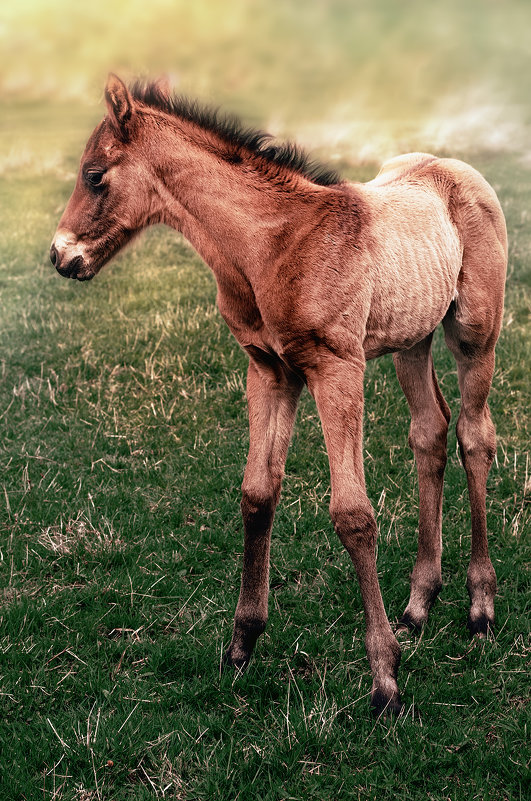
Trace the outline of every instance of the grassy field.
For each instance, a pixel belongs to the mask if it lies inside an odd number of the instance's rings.
[[[292,801],[352,799],[458,800],[526,799],[529,785],[529,571],[531,468],[529,461],[531,253],[531,160],[529,156],[528,40],[531,11],[524,0],[502,3],[411,0],[406,13],[390,0],[352,1],[194,3],[155,1],[149,14],[141,0],[115,3],[120,13],[111,21],[111,4],[97,0],[66,14],[64,0],[22,0],[5,8],[0,19],[0,344],[0,787],[0,801],[144,801],[162,798],[190,801]],[[302,400],[273,535],[269,625],[244,676],[221,674],[220,657],[229,640],[240,581],[242,534],[238,497],[248,441],[244,389],[246,361],[215,308],[215,283],[208,269],[180,237],[165,228],[152,229],[90,284],[60,279],[48,261],[48,247],[72,187],[82,146],[102,111],[97,97],[109,67],[134,73],[170,71],[182,88],[245,113],[247,119],[301,139],[356,181],[373,177],[380,157],[417,147],[464,158],[485,174],[500,196],[511,240],[506,309],[490,403],[498,434],[498,455],[489,477],[487,504],[492,559],[498,576],[497,631],[487,642],[468,639],[465,579],[470,545],[469,503],[453,430],[459,406],[455,365],[439,334],[434,345],[437,372],[453,414],[444,502],[443,590],[423,635],[404,640],[400,677],[405,711],[392,722],[375,721],[369,713],[370,674],[364,648],[361,598],[351,563],[332,530],[328,516],[329,472],[315,405],[306,392]],[[388,615],[395,622],[405,608],[416,547],[417,491],[413,458],[407,446],[408,412],[389,356],[367,366],[365,438],[367,485],[379,522],[378,570]]]
[[[361,602],[351,563],[332,533],[326,510],[330,479],[314,402],[303,397],[275,529],[272,557],[270,623],[247,674],[237,679],[220,673],[220,655],[229,638],[239,583],[242,533],[238,506],[247,435],[243,384],[246,361],[214,308],[215,284],[207,268],[173,232],[155,228],[90,285],[73,284],[56,276],[47,260],[47,247],[72,184],[68,179],[15,172],[1,183],[4,224],[0,236],[0,297],[2,328],[0,367],[1,550],[0,662],[2,799],[172,799],[420,798],[445,799],[523,798],[529,755],[526,658],[528,653],[529,474],[527,416],[529,408],[529,284],[531,171],[515,158],[483,155],[474,162],[498,189],[507,215],[512,250],[507,307],[491,401],[499,436],[498,456],[489,479],[488,507],[492,555],[499,582],[496,637],[486,642],[467,639],[465,574],[470,540],[465,482],[452,435],[445,496],[444,589],[422,637],[405,642],[400,678],[406,709],[391,725],[373,721],[368,710],[370,676],[364,652]],[[378,561],[384,598],[391,620],[403,612],[414,555],[417,507],[415,470],[407,444],[408,414],[389,357],[370,364],[367,375],[366,454],[368,488],[381,525]],[[458,407],[455,368],[439,337],[435,349],[439,376],[455,418]],[[365,179],[376,169],[366,165],[350,177]]]

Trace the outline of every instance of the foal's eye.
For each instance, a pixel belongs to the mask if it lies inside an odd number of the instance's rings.
[[[88,170],[85,174],[85,179],[90,186],[94,187],[98,187],[101,185],[105,172],[101,170]]]

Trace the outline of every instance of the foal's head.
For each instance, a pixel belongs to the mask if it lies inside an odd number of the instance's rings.
[[[115,76],[110,76],[105,91],[108,114],[91,135],[83,154],[75,188],[61,219],[50,250],[51,262],[62,276],[88,281],[137,233],[148,224],[157,221],[154,206],[153,178],[139,136],[138,114],[132,97],[126,86]]]
[[[206,188],[218,191],[222,208],[231,208],[234,197],[232,182],[236,170],[261,207],[264,187],[268,185],[276,192],[296,192],[299,185],[336,186],[341,180],[337,173],[312,161],[300,148],[289,143],[278,145],[265,133],[245,126],[231,116],[218,113],[185,98],[170,96],[169,87],[160,81],[146,86],[136,84],[131,93],[117,76],[110,76],[105,92],[108,114],[91,135],[82,158],[75,188],[59,224],[50,252],[51,261],[61,275],[82,280],[89,280],[137,233],[152,223],[165,222],[180,231],[195,224],[197,204],[191,210],[184,200],[194,201]]]

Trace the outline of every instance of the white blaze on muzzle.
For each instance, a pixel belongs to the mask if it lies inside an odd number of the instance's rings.
[[[78,240],[76,235],[72,232],[66,229],[58,229],[54,238],[52,245],[56,250],[62,262],[66,257],[68,261],[80,256],[85,260],[86,252],[86,246]]]

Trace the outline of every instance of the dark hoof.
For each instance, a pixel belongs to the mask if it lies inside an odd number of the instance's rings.
[[[408,612],[405,612],[399,620],[398,623],[398,627],[397,631],[406,629],[416,634],[420,634],[423,626],[423,622],[418,622],[414,620]]]
[[[492,634],[494,627],[494,621],[492,621],[485,615],[481,615],[480,617],[473,620],[469,615],[467,625],[471,637],[476,636],[482,638],[486,638],[489,633]]]
[[[390,697],[381,690],[375,690],[371,697],[371,710],[376,718],[382,716],[386,718],[399,715],[403,706],[399,692]]]
[[[230,648],[225,651],[222,660],[222,670],[224,671],[233,670],[239,672],[244,672],[249,664],[250,658],[250,654],[245,657],[233,657]]]

